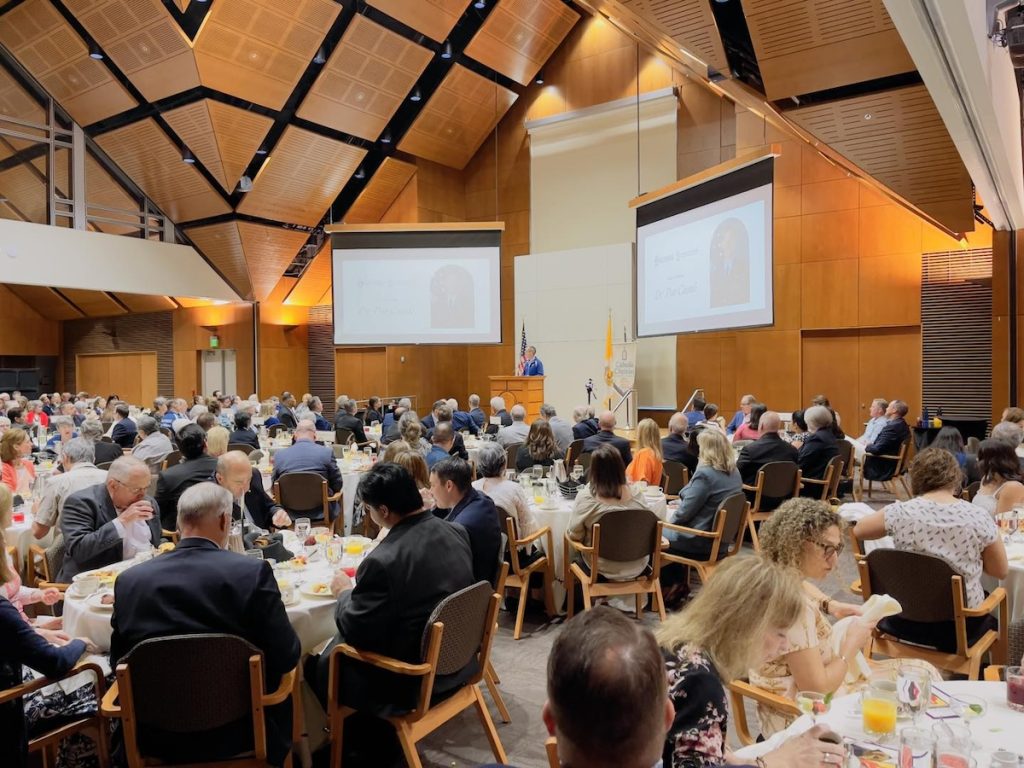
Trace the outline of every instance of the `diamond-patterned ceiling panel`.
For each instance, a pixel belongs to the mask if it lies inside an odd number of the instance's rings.
[[[87,46],[47,0],[28,0],[4,15],[0,24],[0,41],[67,111],[79,124],[87,125],[135,106],[135,101],[102,63],[89,57]]]
[[[315,226],[353,174],[366,154],[365,149],[321,136],[290,125],[285,131],[255,180],[253,189],[238,207],[238,212],[277,221]]]
[[[199,74],[190,43],[161,0],[65,0],[66,5],[107,54],[149,101],[155,101],[199,85]]]
[[[297,231],[239,221],[238,228],[246,260],[248,262],[254,296],[257,301],[264,301],[274,288],[286,269],[308,238],[305,232]]]
[[[222,223],[188,229],[184,232],[189,238],[216,267],[243,299],[251,300],[253,291],[246,259],[236,221]]]
[[[619,0],[625,7],[664,31],[684,49],[721,73],[729,72],[729,65],[720,34],[710,4],[707,0]]]
[[[122,315],[128,312],[106,293],[102,291],[62,287],[58,288],[64,296],[82,310],[88,316],[92,317]]]
[[[479,31],[465,49],[465,54],[525,86],[530,82],[569,32],[581,16],[559,0],[500,0]]]
[[[430,51],[373,22],[360,14],[354,18],[298,111],[298,116],[372,141],[376,139],[400,106],[432,58]]]
[[[68,320],[81,318],[85,315],[78,310],[50,288],[41,286],[7,284],[8,288],[20,299],[28,304],[42,316],[50,320]]]
[[[220,0],[213,4],[195,43],[195,52],[202,82],[207,86],[274,109],[282,108],[323,41],[325,35],[341,10],[341,5],[330,0]]]
[[[400,143],[399,148],[412,154],[461,170],[474,155],[493,128],[517,98],[517,94],[461,66],[456,63],[445,77]]]
[[[47,197],[48,193],[46,180],[32,164],[21,164],[0,172],[0,218],[11,220],[43,224],[47,223],[48,219]]]
[[[469,0],[369,0],[369,4],[377,8],[393,18],[439,42],[446,39],[469,5]]]
[[[45,123],[46,113],[42,105],[37,102],[28,92],[24,90],[5,68],[0,67],[0,114],[21,120],[38,124]]]
[[[126,293],[114,293],[113,295],[133,312],[144,313],[171,310],[176,308],[175,303],[169,298],[165,296],[134,294]]]
[[[370,223],[378,223],[416,173],[415,165],[388,157],[381,165],[345,215],[344,220],[347,224]]]

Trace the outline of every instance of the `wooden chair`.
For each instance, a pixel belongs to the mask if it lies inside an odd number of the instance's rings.
[[[526,605],[529,595],[530,576],[534,573],[539,572],[543,573],[545,610],[550,617],[555,614],[552,586],[554,579],[553,566],[550,555],[541,556],[527,565],[520,564],[520,548],[528,547],[541,538],[545,538],[546,546],[545,553],[553,553],[553,545],[550,527],[544,526],[532,534],[519,539],[516,519],[503,508],[498,507],[499,517],[507,534],[509,562],[512,570],[505,579],[504,589],[519,589],[519,596],[514,634],[514,640],[520,640]]]
[[[966,486],[962,491],[961,497],[969,502],[973,502],[974,497],[975,497],[980,489],[981,485],[981,481],[976,481]]]
[[[564,465],[568,474],[570,472],[582,453],[584,441],[581,439],[574,439],[571,443],[566,452]]]
[[[668,498],[678,498],[682,490],[689,483],[689,472],[687,467],[681,463],[670,460],[663,461],[663,468],[662,489]]]
[[[865,453],[859,479],[858,494],[858,501],[863,496],[866,471],[870,461],[887,460],[896,462],[891,473],[886,479],[876,480],[867,479],[867,494],[870,499],[874,482],[879,482],[897,499],[901,497],[896,485],[897,479],[902,487],[908,499],[912,497],[911,491],[906,481],[905,473],[910,446],[910,439],[906,439],[901,445],[897,455],[878,455]]]
[[[249,717],[252,721],[253,743],[250,751],[229,761],[190,763],[191,768],[223,766],[238,768],[267,766],[265,708],[279,704],[294,694],[297,671],[293,669],[282,677],[276,691],[264,694],[263,653],[241,637],[224,634],[174,636],[149,639],[138,644],[116,667],[116,681],[103,698],[101,709],[103,716],[122,720],[125,755],[129,768],[163,764],[157,755],[143,754],[140,749],[140,733],[153,726],[180,734],[183,741],[189,739],[189,735]]]
[[[814,479],[801,476],[801,484],[804,489],[811,485],[820,489],[820,500],[827,502],[832,499],[837,497],[838,487],[842,476],[843,462],[839,455],[830,459],[822,479]]]
[[[851,551],[855,564],[859,564],[864,559],[865,555],[863,544],[854,533],[854,526],[849,524],[847,531],[851,546]],[[849,591],[858,595],[862,595],[862,585],[861,580],[858,576],[849,586]]]
[[[335,446],[346,446],[354,442],[354,434],[351,429],[338,427],[339,428],[335,428]]]
[[[161,537],[170,541],[176,545],[179,541],[180,537],[179,531],[175,530],[161,529]]]
[[[281,432],[286,430],[286,427],[282,424],[276,424],[271,426],[267,429],[268,437],[271,438],[275,438]]]
[[[256,449],[251,445],[247,443],[229,443],[228,447],[228,451],[240,451],[248,455],[252,453]]]
[[[109,754],[108,731],[102,718],[98,712],[96,714],[76,716],[69,721],[62,718],[59,724],[29,740],[28,745],[29,753],[40,753],[43,767],[56,765],[57,750],[62,740],[76,733],[93,731],[92,736],[97,746],[97,756],[100,767],[109,765]],[[25,696],[52,684],[58,680],[65,680],[83,673],[92,673],[95,678],[94,686],[97,703],[102,700],[106,689],[103,670],[97,664],[87,663],[79,663],[60,678],[40,678],[0,691],[0,705],[5,708],[13,702],[18,702],[16,706],[22,707],[20,700]],[[3,753],[9,755],[17,749],[14,744],[4,744]]]
[[[661,558],[663,562],[671,562],[696,569],[702,582],[706,583],[716,567],[726,558],[734,555],[740,551],[747,526],[747,519],[750,507],[745,495],[741,491],[728,497],[721,502],[716,513],[715,525],[711,532],[663,522],[663,531],[675,531],[679,533],[710,539],[711,549],[709,556],[705,559],[690,558],[674,552],[670,548],[662,551]]]
[[[588,452],[589,453],[581,453],[578,458],[579,461],[584,471],[582,481],[584,481],[588,478],[590,465],[591,464],[592,454]]]
[[[843,463],[842,473],[840,478],[843,483],[849,482],[849,487],[852,491],[853,486],[855,465],[855,446],[848,440],[836,440],[839,452],[839,456]]]
[[[166,455],[161,468],[165,470],[169,467],[178,465],[182,459],[181,451],[175,450]]]
[[[96,465],[96,468],[104,471],[109,470],[113,462],[103,462]],[[164,467],[162,468],[166,468],[166,461]]]
[[[760,551],[756,524],[769,518],[772,511],[761,511],[762,501],[765,497],[775,499],[786,499],[798,496],[801,485],[802,474],[796,463],[785,461],[780,462],[768,462],[758,472],[754,486],[743,485],[744,490],[753,492],[754,496],[747,522],[748,527],[755,550]]]
[[[886,631],[886,619],[881,620],[873,633],[872,650],[891,658],[915,658],[927,661],[941,669],[968,676],[968,680],[978,680],[983,657],[990,653],[992,663],[1001,664],[1006,662],[1008,617],[1007,596],[1002,586],[994,589],[981,605],[972,609],[966,608],[963,577],[942,558],[920,553],[887,549],[876,549],[859,562],[862,590],[865,600],[876,594],[889,594],[901,603],[903,610],[899,618],[919,622],[951,622],[955,627],[956,651],[950,652],[905,641]],[[966,619],[972,617],[987,617],[998,608],[998,625],[997,629],[983,628],[972,637],[967,634]],[[946,593],[940,586],[944,583],[950,584],[950,593]]]
[[[635,595],[637,619],[641,617],[643,596],[652,595],[661,620],[665,621],[665,609],[660,583],[662,529],[663,523],[652,511],[639,509],[626,509],[607,512],[593,527],[591,537],[592,543],[588,546],[570,539],[567,534],[564,540],[564,581],[567,591],[567,618],[574,616],[575,580],[580,582],[585,610],[590,610],[594,597],[629,595]],[[648,568],[634,579],[625,581],[600,580],[599,560],[622,562],[637,560],[645,556],[649,558]],[[573,562],[576,554],[582,555],[582,562]]]
[[[549,736],[545,742],[545,750],[548,762],[549,768],[561,768],[561,762],[558,754],[557,741],[556,736]]]
[[[10,558],[15,570],[18,574],[22,574],[22,567],[20,555],[16,545],[8,545],[6,548],[6,554]]]
[[[109,443],[113,443],[113,438],[107,435],[103,435],[99,438],[101,442]],[[102,425],[104,429],[109,429],[109,427],[105,425]]]
[[[757,703],[779,710],[785,714],[798,717],[802,714],[794,701],[750,684],[745,680],[733,680],[728,686],[731,705],[730,709],[733,717],[732,724],[740,741],[743,746],[749,746],[755,743],[756,738],[750,731],[745,706],[745,699],[749,699]]]
[[[322,519],[325,524],[331,524],[330,503],[341,500],[342,491],[329,496],[326,478],[315,472],[290,472],[280,476],[273,486],[273,497],[293,518],[305,514],[318,507],[322,510]],[[338,519],[345,517],[341,510]]]
[[[506,453],[507,467],[511,469],[515,469],[517,465],[517,457],[519,449],[524,443],[512,443],[506,447]]]
[[[334,648],[330,657],[328,696],[328,720],[331,733],[331,768],[342,768],[344,720],[356,711],[341,702],[342,663],[345,657],[396,674],[420,680],[420,686],[414,710],[402,715],[379,715],[393,725],[410,768],[423,768],[416,747],[417,742],[470,707],[475,707],[497,763],[508,763],[505,752],[482,695],[479,684],[489,659],[500,597],[487,582],[481,581],[446,598],[434,609],[424,631],[422,663],[411,663],[359,650],[343,642]],[[456,675],[475,662],[477,670],[468,680],[443,699],[434,695],[439,676]]]
[[[65,550],[62,536],[47,548],[33,543],[29,548],[28,563],[26,577],[31,586],[43,582],[52,582],[60,571],[64,560]]]

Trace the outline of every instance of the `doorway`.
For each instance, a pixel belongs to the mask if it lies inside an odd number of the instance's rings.
[[[204,350],[199,353],[200,391],[204,396],[209,397],[215,390],[225,394],[237,394],[237,357],[236,350],[230,349],[219,349],[215,350]]]

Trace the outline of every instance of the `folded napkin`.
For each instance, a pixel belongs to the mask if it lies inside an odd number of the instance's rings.
[[[838,621],[833,625],[831,641],[833,652],[838,654],[845,639],[846,632],[852,622],[858,621],[873,625],[883,618],[901,613],[903,608],[897,600],[888,595],[876,595],[871,596],[862,606],[862,615],[847,617]],[[871,674],[871,669],[862,653],[858,651],[856,657],[849,665],[845,680],[846,684],[852,684],[862,677],[867,680]]]

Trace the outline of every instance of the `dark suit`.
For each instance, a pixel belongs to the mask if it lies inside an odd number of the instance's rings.
[[[205,454],[197,458],[185,461],[177,465],[169,467],[158,475],[156,498],[161,510],[161,523],[166,530],[175,530],[177,525],[177,506],[179,498],[185,490],[201,482],[211,480],[216,471],[217,458]]]
[[[119,576],[115,586],[115,608],[112,616],[111,661],[112,667],[143,640],[174,635],[223,633],[242,637],[262,651],[266,691],[275,690],[282,676],[297,665],[301,650],[299,639],[289,623],[270,563],[220,549],[214,542],[201,538],[181,539],[176,549],[126,571]],[[251,718],[246,718],[182,740],[180,733],[152,732],[145,734],[162,757],[191,761],[231,756],[251,745]],[[266,710],[267,745],[272,764],[281,764],[291,744],[291,707],[288,703]]]
[[[689,451],[689,445],[687,440],[682,435],[670,434],[661,440],[664,460],[675,461],[687,467],[690,476],[692,477],[696,470],[698,457]]]
[[[629,441],[624,438],[617,436],[612,432],[602,430],[584,440],[583,453],[590,453],[603,444],[610,444],[619,451],[625,466],[628,466],[632,460],[632,456]]]
[[[94,443],[95,455],[94,463],[98,465],[103,463],[112,462],[124,455],[123,450],[117,443],[102,441],[98,441]]]
[[[452,415],[452,423],[453,427],[456,431],[467,430],[473,435],[479,434],[479,429],[476,423],[469,413],[461,411],[454,411]]]
[[[910,436],[910,429],[902,418],[898,417],[887,422],[878,435],[873,443],[866,446],[866,453],[880,455],[897,455],[901,446]],[[896,460],[871,458],[866,460],[862,471],[865,479],[874,480],[885,480],[890,478],[895,470]]]
[[[829,461],[839,455],[836,437],[828,429],[820,429],[806,436],[800,449],[798,462],[803,477],[818,480],[823,480]],[[820,498],[821,492],[821,487],[812,485],[802,489],[801,495],[811,496]]]
[[[133,447],[137,434],[137,425],[129,418],[127,417],[114,424],[111,435],[112,441],[123,449],[129,449]]]
[[[600,430],[599,429],[597,418],[589,418],[577,423],[572,427],[574,439],[581,439],[585,440],[586,438],[597,434]]]
[[[482,428],[487,419],[482,409],[478,407],[473,409],[469,413],[469,415],[478,428]]]
[[[414,663],[422,660],[421,642],[427,619],[438,603],[451,594],[475,583],[469,537],[464,529],[449,524],[427,511],[401,519],[374,550],[366,555],[357,572],[355,588],[339,595],[335,620],[339,631],[335,643],[346,642],[357,648]],[[341,698],[343,702],[362,709],[386,706],[411,706],[413,697],[419,686],[419,679],[400,678],[346,659],[343,663]],[[311,660],[315,667],[314,675],[307,675],[322,702],[326,699],[329,651],[325,651],[319,658]],[[498,562],[496,549],[492,571]]]
[[[342,489],[343,481],[331,448],[319,445],[309,440],[299,440],[289,447],[275,454],[272,481],[276,482],[283,475],[295,472],[316,472],[327,480],[328,488],[328,495],[333,495]],[[319,506],[309,510],[288,510],[293,517],[308,517],[312,520],[323,520],[323,510]],[[331,502],[331,519],[337,516],[337,502]]]
[[[60,529],[64,537],[65,559],[57,580],[67,584],[80,572],[103,567],[122,561],[123,557],[123,541],[114,524],[117,512],[105,484],[101,483],[84,489],[73,494],[66,499],[59,521]],[[159,545],[161,536],[161,522],[159,504],[149,496],[143,497],[154,507],[154,515],[148,522],[153,547]]]
[[[502,409],[502,410],[492,415],[501,418],[501,427],[507,427],[512,425],[512,418],[510,414],[507,410]],[[499,431],[499,426],[488,423],[486,430],[485,430],[487,434],[495,434]]]
[[[380,412],[371,409],[367,409],[363,417],[363,422],[368,426],[372,425],[375,420],[378,424],[382,424],[384,420]]]
[[[239,443],[249,445],[258,450],[260,447],[258,436],[255,432],[248,428],[244,429],[237,429],[231,432],[229,436],[229,445]]]
[[[472,553],[474,581],[484,581],[493,582],[497,571],[500,545],[500,529],[497,510],[492,500],[484,494],[471,487],[463,497],[445,516],[448,522],[460,524],[468,532]],[[439,510],[439,514],[443,514],[443,510]]]
[[[335,429],[342,428],[348,429],[353,433],[355,440],[359,445],[368,442],[362,421],[355,416],[342,411],[335,418],[334,425]]]
[[[435,420],[432,413],[421,419],[421,424],[426,432],[431,432],[435,425]]]
[[[381,444],[385,446],[401,438],[400,428],[398,422],[394,422],[388,427],[383,429],[382,433]]]
[[[278,413],[278,418],[281,424],[288,430],[294,430],[297,426],[297,420],[293,410],[285,406],[282,405]]]
[[[256,525],[269,531],[272,527],[272,519],[275,513],[281,508],[267,492],[264,487],[262,477],[259,469],[253,467],[251,480],[249,489],[245,492],[244,501],[246,508]],[[240,510],[236,504],[234,515],[236,519],[240,517]]]
[[[737,459],[737,466],[744,484],[755,485],[758,472],[766,463],[784,461],[797,463],[799,456],[796,448],[782,440],[778,433],[770,432],[743,447]]]

